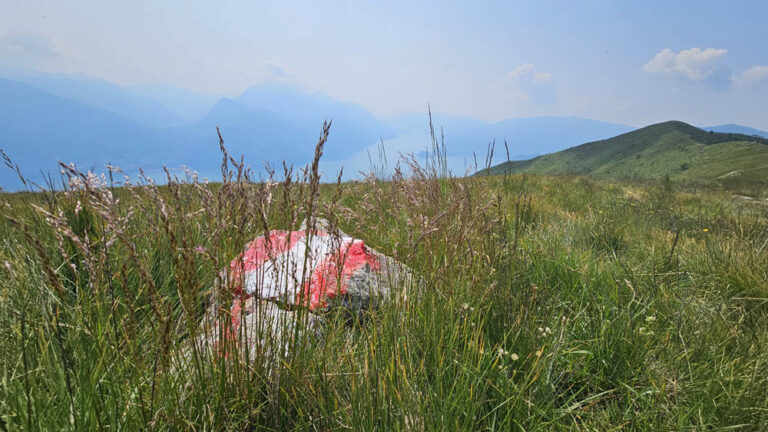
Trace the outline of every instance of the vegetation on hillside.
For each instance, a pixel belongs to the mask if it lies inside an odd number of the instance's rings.
[[[612,138],[585,144],[565,150],[524,161],[510,161],[478,173],[479,175],[509,173],[570,174],[588,174],[596,177],[618,179],[660,179],[666,176],[677,179],[713,180],[722,183],[740,182],[745,183],[757,181],[768,185],[768,138],[730,133],[707,132],[682,122],[672,121],[650,126]]]
[[[496,430],[765,430],[768,426],[768,210],[762,194],[745,201],[710,185],[687,190],[672,181],[642,185],[581,177],[509,176],[452,179],[438,161],[426,169],[407,159],[410,174],[332,185],[318,183],[317,160],[322,153],[322,139],[313,166],[298,174],[287,169],[286,182],[252,182],[248,170],[224,155],[221,184],[200,184],[193,175],[159,188],[146,178],[137,185],[114,184],[118,171],[105,179],[68,169],[64,191],[0,195],[0,380],[0,430]],[[324,343],[292,345],[289,357],[249,359],[200,353],[191,360],[182,354],[196,333],[217,273],[241,250],[246,241],[272,228],[295,229],[306,215],[319,215],[412,267],[425,281],[424,293],[401,306],[383,307],[363,327],[329,317]],[[225,298],[233,294],[223,289],[214,293]]]

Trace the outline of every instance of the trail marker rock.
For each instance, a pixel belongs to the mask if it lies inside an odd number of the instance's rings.
[[[244,251],[235,258],[221,275],[225,289],[231,289],[234,297],[226,320],[217,319],[217,314],[208,312],[204,323],[208,329],[207,341],[216,346],[221,345],[221,335],[247,347],[252,357],[269,342],[273,352],[275,340],[282,345],[281,352],[287,349],[287,343],[294,334],[311,329],[315,335],[321,336],[324,315],[342,310],[352,317],[358,317],[388,301],[406,299],[405,294],[414,283],[412,272],[406,266],[366,245],[363,240],[354,238],[338,230],[333,233],[327,220],[317,219],[313,229],[305,221],[297,232],[274,230],[249,242]],[[308,311],[308,318],[298,326],[303,316],[297,310]]]

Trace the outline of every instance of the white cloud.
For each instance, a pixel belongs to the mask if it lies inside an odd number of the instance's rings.
[[[649,73],[659,73],[678,76],[693,81],[701,81],[716,75],[720,75],[720,71],[724,70],[724,60],[728,50],[711,48],[702,49],[696,47],[686,50],[682,50],[675,54],[671,49],[667,48],[659,52],[647,63],[642,68]]]
[[[297,77],[282,64],[274,60],[267,60],[264,64],[266,72],[266,79],[270,81],[274,81],[292,85],[294,86],[303,87],[303,85]]]
[[[265,67],[269,73],[278,78],[293,78],[292,74],[288,72],[284,66],[277,62],[272,60],[265,61]]]
[[[513,69],[506,75],[507,79],[511,80],[515,80],[523,78],[529,75],[532,71],[534,69],[534,65],[530,64],[524,64]]]
[[[541,82],[552,82],[552,74],[546,73],[535,73],[533,76],[534,81]]]
[[[549,73],[535,71],[536,67],[531,64],[524,64],[513,69],[507,73],[506,77],[509,83],[510,99],[527,103],[530,102],[538,104],[547,104],[556,102],[555,91],[555,86],[553,80],[553,75]]]
[[[734,77],[734,83],[742,85],[746,85],[754,83],[768,79],[768,66],[756,65],[747,70],[740,75]]]

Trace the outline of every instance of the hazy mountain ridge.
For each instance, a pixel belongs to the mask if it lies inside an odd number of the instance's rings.
[[[164,165],[177,168],[183,165],[208,173],[216,173],[221,159],[216,128],[220,127],[230,154],[238,158],[243,153],[247,162],[258,169],[263,162],[303,164],[311,160],[323,121],[333,119],[332,133],[326,146],[325,157],[339,159],[359,151],[381,139],[394,136],[394,129],[355,104],[338,101],[322,94],[309,94],[284,86],[259,85],[251,88],[235,99],[221,98],[200,119],[173,127],[156,128],[115,112],[124,106],[124,99],[114,98],[114,88],[108,87],[104,97],[65,97],[25,83],[3,79],[0,83],[0,123],[7,134],[0,145],[27,174],[34,176],[40,171],[56,173],[57,161],[73,162],[83,166],[101,168],[108,162],[130,170],[139,166],[156,171]],[[21,186],[12,171],[4,170],[0,176],[0,185],[8,189]],[[88,98],[114,102],[117,108],[110,110],[81,101]],[[85,93],[97,93],[105,88],[99,81]],[[179,91],[174,96],[179,100],[196,97]],[[58,85],[65,81],[46,80],[47,85]],[[76,94],[77,84],[69,92]],[[150,100],[137,97],[143,103]]]
[[[737,133],[751,136],[756,135],[760,136],[764,138],[768,138],[768,132],[749,127],[736,124],[725,124],[723,125],[704,127],[700,128],[706,131],[710,131],[728,133]]]
[[[216,128],[219,127],[227,149],[234,156],[245,155],[251,163],[258,163],[262,161],[274,161],[281,156],[290,162],[298,162],[313,151],[319,128],[311,128],[290,122],[270,110],[246,107],[237,100],[222,98],[201,120],[168,131],[168,142],[173,144],[178,150],[170,163],[184,164],[189,166],[202,168],[221,157]],[[258,145],[262,143],[269,145]]]
[[[323,121],[333,119],[333,125],[323,158],[331,176],[343,166],[349,180],[368,167],[368,153],[382,140],[391,160],[401,154],[413,153],[419,158],[425,157],[429,147],[428,113],[403,115],[382,120],[358,105],[282,83],[255,84],[234,98],[217,98],[168,85],[125,87],[92,78],[33,74],[21,82],[0,78],[0,123],[5,133],[0,145],[33,178],[38,172],[56,172],[57,161],[74,162],[81,166],[101,168],[108,162],[134,172],[139,165],[154,173],[165,165],[174,168],[187,166],[211,176],[218,172],[220,157],[216,127],[220,128],[230,154],[236,157],[244,154],[246,162],[258,170],[263,162],[278,163],[282,161],[302,165],[310,160]],[[586,142],[598,140],[633,130],[631,126],[575,117],[545,117],[517,118],[491,122],[468,116],[433,113],[433,122],[437,135],[444,135],[450,167],[457,176],[473,166],[475,155],[479,163],[484,162],[489,143],[496,141],[495,162],[506,160],[505,140],[512,160],[552,153]],[[13,171],[0,170],[0,185],[12,189],[20,186]],[[755,129],[737,125],[721,125],[709,129],[762,133]]]
[[[41,170],[57,172],[57,161],[75,162],[81,165],[91,165],[102,166],[110,161],[121,162],[126,168],[150,162],[151,143],[155,133],[149,128],[123,116],[73,100],[61,97],[22,83],[0,79],[0,102],[0,122],[3,133],[0,146],[29,175]],[[0,173],[0,185],[5,186],[16,182],[16,174],[4,168]]]
[[[159,101],[148,98],[136,91],[116,84],[90,77],[76,77],[40,74],[13,76],[8,79],[35,87],[60,97],[80,102],[91,106],[118,114],[148,127],[160,129],[183,124],[187,121],[184,117]]]
[[[564,149],[581,143],[627,132],[635,129],[630,126],[577,117],[562,117],[550,116],[507,119],[499,122],[487,122],[473,117],[435,114],[433,120],[437,135],[444,134],[448,155],[472,155],[473,151],[478,153],[478,157],[483,157],[489,143],[495,141],[497,155],[504,153],[504,141],[506,141],[512,158],[516,155],[534,154],[539,155]],[[427,114],[410,114],[393,119],[392,123],[402,131],[426,130],[428,119]]]

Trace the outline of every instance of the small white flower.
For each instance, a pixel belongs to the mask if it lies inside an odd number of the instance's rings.
[[[516,361],[519,360],[519,356],[515,353],[514,353],[510,355],[510,357],[512,361]]]

